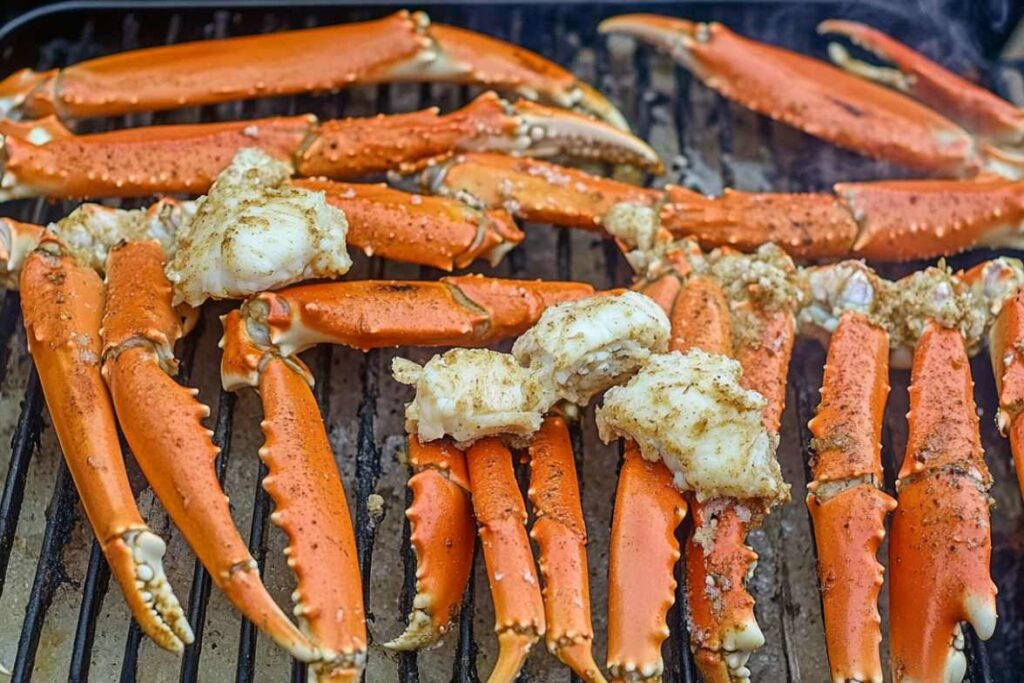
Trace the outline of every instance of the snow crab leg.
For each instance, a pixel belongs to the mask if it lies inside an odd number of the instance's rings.
[[[102,281],[93,269],[76,264],[63,250],[60,244],[50,236],[26,257],[21,271],[22,303],[29,347],[40,378],[52,422],[90,524],[136,621],[147,635],[163,648],[179,653],[193,638],[192,631],[164,573],[162,559],[166,548],[164,540],[150,530],[141,517],[127,477],[115,421],[114,408],[100,372],[101,347],[100,330],[105,295]]]
[[[350,85],[395,82],[443,82],[484,85],[564,108],[571,108],[598,117],[621,129],[629,129],[625,119],[605,97],[561,67],[528,50],[485,35],[454,27],[432,24],[425,13],[403,11],[372,21],[140,49],[111,55],[44,72],[22,69],[0,83],[0,115],[18,119],[54,115],[63,119],[118,115],[254,98],[338,90]]]
[[[288,162],[296,176],[349,180],[390,171],[409,172],[458,152],[484,150],[519,155],[568,158],[630,164],[659,173],[662,165],[656,153],[640,139],[599,120],[525,101],[510,104],[489,91],[458,110],[441,116],[436,108],[403,114],[322,121],[310,115],[233,122],[155,126],[76,136],[50,118],[37,125],[0,123],[0,157],[4,171],[0,183],[0,200],[42,196],[57,198],[133,197],[161,193],[204,193],[239,150],[253,146],[280,160]]]
[[[467,451],[473,507],[477,520],[495,612],[495,629],[499,645],[498,658],[488,678],[489,683],[511,682],[516,678],[532,646],[546,633],[545,607],[526,528],[527,512],[514,474],[511,451],[497,437],[487,437],[471,445]]]
[[[892,675],[895,681],[961,680],[967,670],[960,621],[968,621],[983,640],[992,636],[996,623],[996,588],[989,575],[991,549],[989,499],[987,492],[992,481],[983,458],[969,362],[961,332],[930,321],[916,345],[911,381],[908,445],[898,479],[898,506],[893,516],[890,545],[890,634]]]
[[[316,647],[292,624],[270,596],[259,577],[256,563],[233,523],[227,501],[212,467],[218,452],[201,420],[209,415],[209,409],[195,399],[196,392],[178,385],[169,374],[174,371],[173,343],[183,334],[179,319],[171,305],[171,286],[163,272],[164,254],[158,242],[129,242],[113,250],[108,260],[106,309],[101,334],[103,341],[102,369],[120,425],[142,470],[156,494],[216,584],[235,607],[283,648],[302,661],[316,661],[321,656]]]
[[[714,498],[704,501],[694,498],[691,502],[694,529],[686,545],[687,596],[693,628],[691,642],[697,663],[706,681],[748,681],[750,673],[746,666],[750,653],[765,644],[754,614],[754,600],[745,587],[756,566],[757,555],[745,542],[748,531],[759,525],[765,511],[762,503],[731,498]],[[767,433],[777,440],[784,404],[789,362],[795,337],[794,301],[774,301],[757,282],[738,288],[730,287],[726,322],[733,325],[731,355],[738,360],[743,371],[739,381],[742,387],[756,392],[766,400],[762,413],[762,422]]]
[[[1018,153],[976,139],[959,125],[903,94],[852,74],[827,63],[778,47],[741,37],[719,23],[697,23],[683,19],[645,14],[628,14],[604,20],[599,27],[601,33],[624,33],[662,49],[709,87],[754,111],[787,124],[830,143],[872,157],[892,161],[931,175],[964,178],[990,171],[1011,178],[1020,178],[1024,166]]]
[[[669,186],[663,191],[645,189],[534,159],[512,159],[488,153],[465,153],[428,169],[421,176],[422,185],[433,194],[457,197],[478,207],[503,208],[519,219],[572,227],[603,229],[635,246],[651,245],[658,229],[665,229],[677,238],[695,238],[704,248],[730,247],[749,252],[768,242],[777,243],[795,259],[824,260],[863,258],[875,261],[902,261],[945,256],[978,247],[1019,247],[1024,226],[1024,183],[999,179],[955,180],[902,180],[837,184],[832,193],[752,193],[729,190],[719,197],[709,197],[678,186]],[[636,207],[651,211],[638,220]]]
[[[887,333],[856,312],[845,312],[830,340],[820,405],[809,426],[814,439],[813,478],[806,501],[814,528],[824,609],[826,641],[833,680],[883,681],[879,647],[881,640],[881,621],[877,606],[884,570],[876,556],[885,534],[884,518],[896,507],[896,501],[880,489],[882,474],[880,446],[885,405],[889,390],[888,379],[889,342]]]
[[[543,592],[546,626],[546,641],[548,649],[587,683],[601,683],[605,680],[593,658],[592,645],[594,636],[590,608],[590,595],[586,549],[587,538],[573,453],[567,425],[561,416],[549,415],[529,445],[530,471],[530,487],[528,493],[536,517],[530,535],[538,544],[538,561],[544,584]]]

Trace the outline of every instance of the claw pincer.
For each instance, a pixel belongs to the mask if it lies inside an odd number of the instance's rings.
[[[20,277],[23,309],[29,348],[37,369],[55,431],[92,528],[128,604],[143,631],[163,648],[179,652],[194,639],[192,631],[162,569],[165,542],[150,530],[141,517],[130,486],[117,433],[114,408],[100,372],[101,348],[100,329],[105,297],[103,283],[93,270],[75,263],[51,236],[25,258]]]
[[[425,443],[410,435],[408,443],[408,460],[414,472],[407,485],[412,493],[412,502],[406,512],[411,528],[410,541],[416,557],[416,592],[406,630],[399,636],[384,645],[395,650],[415,650],[434,644],[449,631],[461,608],[461,601],[469,580],[475,546],[476,532],[465,453],[446,440]]]
[[[899,504],[893,516],[889,554],[891,671],[896,681],[962,680],[967,665],[960,622],[968,621],[983,640],[992,636],[996,622],[995,587],[989,572],[991,545],[988,489],[992,482],[983,458],[969,362],[961,332],[929,323],[916,346],[911,381],[907,450],[897,484]]]
[[[211,411],[196,399],[196,391],[180,386],[169,373],[176,368],[172,345],[181,335],[180,321],[171,304],[172,288],[163,271],[165,256],[158,242],[128,242],[110,252],[107,267],[107,300],[103,323],[103,371],[124,435],[150,485],[218,587],[246,617],[299,660],[314,661],[320,656],[315,646],[290,622],[263,586],[256,563],[234,525],[228,503],[215,473],[214,463],[219,451],[202,421]]]

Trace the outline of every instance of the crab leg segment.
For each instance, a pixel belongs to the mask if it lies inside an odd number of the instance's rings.
[[[304,662],[318,659],[319,652],[285,616],[261,583],[255,562],[233,523],[228,504],[213,469],[218,450],[201,420],[209,415],[209,409],[196,400],[196,391],[178,385],[168,373],[175,368],[172,346],[182,332],[171,302],[171,287],[163,272],[164,253],[157,242],[129,242],[111,252],[108,263],[108,298],[103,323],[103,370],[123,432],[147,480],[196,554],[230,602],[277,643]]]
[[[353,82],[378,82],[386,79],[389,72],[427,59],[428,40],[421,34],[425,18],[402,11],[379,20],[317,28],[135,50],[82,62],[65,68],[39,73],[23,69],[0,83],[0,110],[29,117],[54,113],[62,118],[84,118],[201,105],[250,98],[334,90]]]
[[[1005,302],[989,333],[990,356],[998,388],[999,402],[998,424],[1001,431],[1009,437],[1020,489],[1024,493],[1024,416],[1024,351],[1020,342],[1024,339],[1024,290]]]
[[[943,328],[932,322],[927,326],[916,347],[911,381],[908,444],[898,481],[899,503],[893,517],[890,546],[890,634],[892,674],[895,681],[961,680],[967,670],[960,621],[969,621],[982,640],[991,637],[996,623],[996,588],[989,574],[991,547],[988,488],[992,482],[983,458],[969,364],[962,336],[957,330]]]
[[[866,155],[895,162],[924,172],[951,177],[975,176],[988,162],[967,131],[934,111],[897,92],[849,74],[829,64],[790,51],[739,36],[719,23],[702,24],[680,19],[653,15],[633,14],[610,18],[600,24],[599,31],[630,34],[667,52],[711,88],[746,107],[836,145]]]
[[[297,359],[271,358],[260,372],[259,390],[264,410],[263,430],[266,441],[259,454],[269,470],[262,484],[276,504],[271,520],[286,532],[290,543],[285,550],[289,565],[296,575],[295,612],[305,630],[315,641],[325,661],[317,665],[321,680],[358,681],[365,664],[367,639],[359,568],[354,534],[344,490],[325,430],[319,427],[320,414],[307,377],[294,369]]]
[[[632,203],[648,206],[658,202],[660,192],[596,176],[535,159],[515,158],[503,155],[484,153],[469,153],[459,155],[444,163],[428,168],[421,181],[431,193],[459,198],[469,203],[489,208],[503,208],[520,220],[587,229],[600,229],[604,216],[618,203]]]
[[[436,108],[405,114],[324,122],[296,157],[296,169],[301,176],[321,175],[342,179],[395,169],[409,171],[457,152],[488,151],[539,157],[564,156],[582,160],[632,164],[656,173],[663,170],[658,154],[642,140],[618,128],[586,116],[525,101],[510,103],[489,92],[481,95],[462,108],[442,116]]]
[[[460,611],[462,598],[469,580],[475,546],[475,523],[470,492],[469,476],[464,453],[445,440],[423,443],[415,436],[409,436],[408,458],[414,474],[407,483],[414,499],[406,512],[411,528],[410,540],[417,560],[416,593],[407,628],[399,637],[384,645],[395,650],[414,650],[429,646],[446,634]]]
[[[474,443],[466,452],[473,505],[477,520],[494,604],[499,647],[498,659],[488,681],[492,683],[512,682],[521,668],[531,647],[545,632],[544,606],[526,528],[527,512],[513,472],[511,452],[496,438],[488,437]]]
[[[1024,115],[1019,108],[972,82],[951,72],[877,29],[858,22],[845,20],[827,20],[818,25],[819,34],[844,36],[893,66],[877,66],[855,59],[840,43],[829,43],[829,55],[834,63],[852,74],[883,84],[910,95],[933,109],[946,115],[977,135],[998,144],[1017,145],[1024,141]]]
[[[757,555],[745,542],[748,530],[757,524],[760,510],[729,498],[714,498],[704,501],[690,500],[694,529],[685,545],[686,592],[691,623],[691,645],[698,668],[705,681],[742,681],[750,678],[746,663],[751,652],[765,643],[754,614],[754,599],[746,589],[746,582],[756,565]],[[706,276],[695,276],[686,285],[703,283],[705,311],[717,311],[714,327],[723,329],[713,335],[701,334],[710,326],[697,315],[688,315],[678,324],[694,328],[679,346],[693,348],[690,339],[699,342],[696,347],[712,352],[733,354],[744,368],[739,382],[746,388],[756,390],[768,399],[762,419],[771,433],[776,433],[783,405],[788,364],[796,329],[790,311],[771,313],[750,310],[750,317],[759,327],[757,338],[752,341],[738,335],[734,344],[731,330],[732,316],[719,284]]]
[[[57,198],[135,197],[161,193],[206,193],[219,173],[227,167],[239,149],[255,146],[281,161],[292,161],[296,152],[316,128],[316,119],[311,116],[292,116],[233,122],[153,126],[84,135],[65,134],[55,136],[41,135],[23,137],[9,132],[3,135],[0,147],[3,175],[0,185],[0,200],[42,196]]]
[[[296,175],[348,180],[391,170],[410,171],[460,151],[487,150],[527,156],[557,156],[629,164],[660,173],[662,165],[656,153],[643,141],[610,125],[581,115],[523,101],[511,104],[489,91],[459,110],[441,116],[436,107],[412,113],[319,122],[311,115],[219,123],[155,126],[79,136],[49,127],[50,119],[36,126],[7,127],[0,138],[4,172],[0,198],[7,199],[37,196],[80,198],[143,196],[156,193],[204,193],[240,149],[254,147],[293,165]]]
[[[502,210],[480,210],[453,199],[411,194],[391,189],[383,185],[352,184],[316,179],[296,179],[292,184],[305,189],[324,192],[328,203],[342,210],[348,222],[347,243],[371,256],[375,255],[390,260],[426,265],[446,270],[466,267],[479,258],[486,258],[495,266],[506,253],[525,238],[512,217]]]
[[[587,535],[582,511],[571,442],[564,419],[558,416],[549,416],[529,444],[531,478],[529,495],[536,517],[530,536],[538,543],[540,569],[544,582],[543,594],[547,626],[546,640],[548,649],[585,681],[596,683],[605,681],[592,656],[593,630],[590,609],[590,596],[586,550]]]
[[[165,542],[143,522],[130,487],[117,434],[113,405],[100,373],[100,327],[104,302],[104,287],[96,273],[61,254],[60,245],[52,238],[28,256],[21,274],[22,302],[29,348],[36,365],[56,433],[92,528],[133,615],[145,633],[163,648],[179,653],[194,636],[162,569]]]
[[[243,314],[261,328],[268,339],[283,355],[288,356],[319,343],[336,343],[363,349],[404,345],[431,346],[478,346],[520,334],[533,324],[547,306],[592,295],[594,289],[582,283],[508,280],[478,276],[445,277],[436,282],[354,281],[291,287],[274,293],[261,293],[243,306]]]
[[[605,97],[560,67],[527,50],[478,33],[447,26],[432,25],[425,13],[402,11],[378,20],[129,51],[41,73],[23,69],[0,83],[0,116],[27,117],[56,114],[62,118],[108,116],[263,97],[338,90],[349,85],[394,82],[450,82],[487,86],[594,115],[623,130],[629,130],[624,118]]]
[[[885,534],[884,518],[896,507],[896,501],[878,488],[882,478],[880,450],[882,423],[888,391],[888,335],[857,313],[847,312],[831,337],[819,409],[809,426],[814,439],[813,480],[806,500],[814,527],[825,620],[826,640],[833,681],[883,681],[879,649],[881,641],[881,621],[877,606],[884,570],[875,557]]]
[[[684,495],[672,484],[672,474],[663,463],[643,459],[635,442],[626,440],[624,460],[619,475],[612,525],[609,562],[608,633],[607,667],[616,680],[660,680],[664,665],[661,655],[661,645],[669,634],[666,616],[675,599],[676,583],[673,570],[681,555],[675,532],[688,511]]]

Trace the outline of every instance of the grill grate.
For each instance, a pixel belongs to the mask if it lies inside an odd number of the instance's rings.
[[[12,437],[0,504],[0,662],[12,665],[14,681],[101,678],[196,681],[200,679],[271,680],[305,680],[304,666],[290,663],[220,599],[198,561],[188,576],[188,552],[129,459],[129,469],[145,515],[153,529],[169,540],[168,574],[186,605],[197,639],[179,662],[144,641],[125,609],[99,548],[79,511],[73,485],[49,429],[43,429],[41,388],[26,354],[17,292],[6,292],[0,311],[0,431]],[[673,163],[675,179],[714,192],[727,185],[752,190],[820,189],[836,180],[893,176],[895,170],[828,147],[719,99],[660,56],[597,39],[597,20],[623,7],[573,4],[469,7],[442,5],[430,9],[434,19],[494,34],[546,54],[613,95],[637,130]],[[415,560],[408,548],[409,526],[403,516],[405,467],[396,460],[401,432],[400,394],[385,372],[393,352],[320,347],[306,357],[317,377],[316,395],[352,501],[371,634],[370,679],[477,681],[493,660],[490,604],[479,558],[458,625],[445,648],[420,654],[387,655],[376,643],[399,630],[415,589]],[[750,663],[755,680],[826,680],[827,674],[810,528],[803,502],[809,435],[804,426],[816,407],[825,353],[812,343],[800,343],[794,355],[780,457],[795,498],[752,537],[762,561],[752,586],[768,644]],[[251,8],[228,12],[197,9],[136,11],[128,15],[95,7],[55,11],[0,33],[0,74],[31,63],[41,69],[131,47],[366,19],[386,12],[353,7],[279,11]],[[268,534],[269,498],[258,483],[267,472],[254,456],[260,439],[255,399],[221,392],[216,374],[218,320],[224,305],[207,307],[200,326],[180,345],[181,383],[199,386],[202,398],[214,407],[214,439],[222,448],[216,473],[233,497],[238,528],[249,527],[249,548],[279,598],[291,592],[280,555],[280,533]],[[984,358],[974,362],[987,453],[996,480],[993,566],[1000,592],[1001,623],[988,653],[972,632],[967,639],[971,681],[1007,680],[1024,662],[1024,604],[1014,587],[1024,570],[1021,505],[1006,446],[992,426],[994,383]],[[336,95],[236,103],[80,125],[81,131],[156,123],[206,121],[312,111],[326,118],[408,110],[434,103],[451,110],[475,93],[466,87],[422,86],[355,88]],[[587,235],[529,226],[527,244],[497,269],[473,268],[496,275],[588,280],[601,287],[627,283],[629,270],[610,243]],[[617,451],[597,444],[592,418],[571,428],[591,542],[590,555],[598,658],[602,657],[607,548]],[[813,25],[837,7],[827,2],[812,6],[782,3],[695,5],[688,17],[725,20],[739,31],[809,51],[814,48]],[[697,681],[686,638],[686,618],[681,587],[669,619],[674,635],[665,648],[667,681]],[[905,439],[906,373],[894,373],[884,442],[889,487]],[[437,278],[439,271],[357,258],[352,277]],[[59,218],[74,207],[71,203],[22,202],[5,206],[5,213],[37,222]],[[577,680],[538,647],[520,681]],[[372,515],[369,496],[385,495],[385,514]],[[988,256],[975,254],[956,261],[958,267]],[[421,359],[430,352],[412,349],[400,353]]]

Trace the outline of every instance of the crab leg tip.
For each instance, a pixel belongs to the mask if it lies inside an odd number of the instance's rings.
[[[586,683],[607,683],[594,659],[592,649],[592,640],[588,638],[578,640],[570,644],[558,646],[554,654]]]
[[[411,542],[417,562],[417,578],[416,593],[406,629],[401,635],[384,645],[388,649],[404,651],[421,649],[438,641],[447,631],[461,606],[461,600],[469,580],[475,546],[475,523],[468,487],[464,453],[445,441],[422,443],[415,436],[409,439],[409,460],[416,473],[407,482],[412,494],[412,502],[406,513],[411,525]]]
[[[495,665],[488,679],[488,683],[512,683],[518,675],[532,647],[540,637],[535,633],[521,633],[514,629],[509,629],[498,633],[499,653]]]

